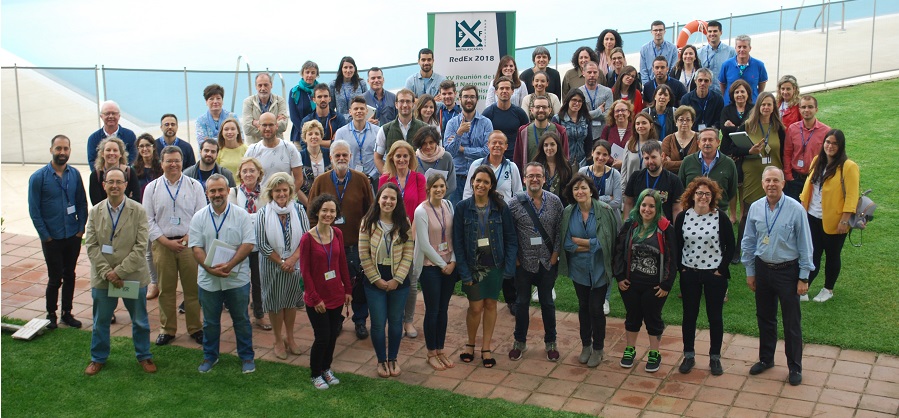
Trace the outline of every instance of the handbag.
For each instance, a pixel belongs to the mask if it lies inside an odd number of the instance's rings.
[[[861,193],[857,204],[856,211],[850,216],[849,223],[850,228],[849,237],[851,245],[855,247],[861,247],[863,243],[863,232],[866,227],[868,222],[874,219],[874,215],[877,205],[868,195],[872,192],[872,189],[868,189]],[[860,230],[862,235],[859,244],[855,245],[851,238],[851,232],[856,229]],[[841,185],[844,201],[846,197],[846,189],[841,165]]]

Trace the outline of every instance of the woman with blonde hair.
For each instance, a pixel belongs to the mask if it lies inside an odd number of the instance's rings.
[[[227,119],[223,122],[217,139],[219,150],[216,162],[220,166],[226,168],[233,173],[237,173],[242,160],[247,150],[248,146],[243,139],[239,123],[237,119],[232,117]],[[238,174],[236,181],[239,185],[241,181]]]
[[[778,82],[777,98],[778,108],[782,122],[785,128],[789,128],[793,123],[800,121],[802,117],[799,110],[800,97],[801,97],[797,79],[791,75],[783,75]]]
[[[105,171],[111,168],[119,168],[124,172],[126,182],[125,197],[136,200],[140,192],[140,185],[136,177],[132,175],[131,167],[128,164],[128,153],[122,140],[116,137],[109,137],[100,142],[97,149],[97,158],[95,159],[94,170],[90,177],[89,184],[89,196],[93,205],[97,204],[107,197],[106,192],[103,186]]]

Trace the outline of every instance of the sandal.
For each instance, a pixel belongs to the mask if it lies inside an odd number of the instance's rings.
[[[281,344],[275,343],[273,347],[274,354],[276,358],[283,360],[287,359],[286,344]],[[281,351],[279,351],[279,348],[281,348]]]
[[[380,362],[382,363],[378,363],[378,365],[377,372],[379,377],[384,378],[388,378],[390,375],[387,362]]]
[[[264,330],[268,331],[272,330],[272,325],[268,323],[263,322],[263,319],[256,319],[255,321],[255,325],[261,329]]]
[[[454,368],[455,364],[443,353],[441,352],[437,354],[438,361],[439,360],[445,368]]]
[[[473,344],[465,344],[465,347],[471,347],[473,352],[469,353],[464,351],[460,354],[460,359],[465,363],[469,363],[473,362],[474,358],[474,353],[473,353],[475,345]]]
[[[389,359],[388,364],[390,371],[390,376],[392,377],[396,377],[400,376],[402,372],[398,366],[396,360],[390,360]]]
[[[482,355],[481,357],[483,365],[486,368],[492,368],[497,364],[495,359],[493,358],[492,357],[492,351],[490,350],[481,350]],[[484,358],[484,353],[487,353],[491,354],[491,358]]]
[[[439,371],[443,371],[447,369],[440,359],[438,355],[428,355],[427,360],[428,365],[432,367],[433,369]]]

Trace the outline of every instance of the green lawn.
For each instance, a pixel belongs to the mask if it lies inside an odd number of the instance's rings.
[[[864,247],[855,249],[847,240],[842,253],[843,268],[835,287],[835,297],[826,303],[807,302],[802,304],[804,339],[806,343],[826,344],[855,349],[899,354],[899,286],[895,283],[899,276],[899,264],[896,259],[897,244],[889,237],[897,231],[899,199],[895,167],[891,168],[899,156],[894,136],[899,130],[899,120],[895,116],[895,97],[899,96],[899,78],[815,94],[819,102],[818,118],[831,127],[843,130],[846,135],[848,157],[860,165],[862,190],[873,189],[871,196],[879,205],[875,218],[864,233]],[[730,299],[724,309],[725,332],[758,336],[753,293],[745,285],[745,271],[742,266],[731,266]],[[561,279],[556,286],[558,297],[556,304],[558,310],[573,311],[577,310],[577,300],[572,287],[567,279]],[[682,320],[682,302],[676,296],[680,290],[676,284],[663,312],[663,317],[668,324],[680,324]],[[616,289],[612,298],[612,316],[624,317],[624,309]],[[813,298],[824,285],[823,271],[811,286],[810,294]],[[708,328],[703,305],[699,320],[701,328]],[[853,240],[858,243],[858,233],[853,233]]]
[[[73,416],[110,417],[163,416],[252,416],[403,417],[442,416],[451,417],[484,416],[484,410],[495,416],[535,417],[556,416],[580,416],[494,399],[478,399],[449,392],[404,384],[394,380],[376,379],[346,373],[340,374],[341,384],[326,391],[319,391],[310,384],[308,368],[257,360],[257,371],[249,375],[240,374],[239,359],[230,355],[223,356],[211,373],[201,376],[196,369],[202,353],[197,350],[174,346],[154,347],[153,351],[159,368],[155,376],[144,373],[134,359],[131,338],[113,337],[112,355],[107,365],[98,375],[90,377],[82,374],[89,360],[90,332],[60,327],[51,334],[29,342],[16,341],[6,334],[2,336],[3,389],[2,394],[3,416],[40,416],[44,417]]]

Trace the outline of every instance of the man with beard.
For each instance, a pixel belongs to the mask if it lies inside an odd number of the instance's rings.
[[[556,322],[553,289],[558,273],[558,261],[561,248],[561,229],[563,206],[558,196],[543,189],[546,175],[543,165],[537,162],[529,162],[525,169],[526,193],[518,193],[509,206],[517,232],[519,249],[518,260],[514,282],[518,298],[515,318],[514,343],[508,357],[514,361],[520,360],[527,349],[526,341],[530,318],[529,305],[532,285],[536,286],[543,322],[546,358],[550,361],[558,361],[560,356],[556,344]]]
[[[212,139],[206,139],[200,145],[200,150],[201,158],[198,163],[184,170],[184,175],[192,178],[198,181],[205,189],[207,179],[214,174],[221,174],[227,181],[229,187],[235,187],[235,182],[232,174],[228,168],[218,166],[216,162],[219,150],[219,146],[217,141]]]
[[[206,194],[209,204],[194,214],[190,224],[189,245],[196,261],[200,267],[198,274],[199,300],[203,311],[203,344],[204,359],[197,370],[201,373],[209,372],[219,359],[222,306],[226,307],[230,314],[235,334],[238,355],[242,364],[242,373],[247,374],[255,371],[252,331],[248,315],[250,287],[250,267],[247,258],[253,249],[256,241],[255,231],[249,214],[240,207],[228,202],[229,186],[225,177],[217,173],[211,175],[207,181]],[[220,244],[225,244],[232,249],[230,257],[220,255],[228,248]],[[214,250],[211,261],[207,263],[207,254]]]
[[[418,54],[418,63],[420,67],[420,71],[413,74],[406,80],[405,88],[411,90],[416,97],[426,94],[437,97],[438,89],[440,85],[446,78],[441,75],[433,72],[434,54],[432,50],[428,48],[422,48]]]
[[[413,108],[415,97],[412,91],[406,89],[402,89],[396,93],[396,107],[398,111],[397,119],[386,123],[382,126],[378,132],[374,152],[374,161],[379,173],[384,173],[384,156],[387,154],[394,142],[401,140],[411,143],[418,130],[428,125],[426,123],[413,117]]]
[[[396,99],[395,94],[383,88],[384,82],[383,71],[377,67],[372,67],[368,72],[368,80],[369,90],[364,93],[363,96],[367,105],[375,109],[373,116],[367,121],[376,126],[380,126],[382,122],[386,123],[395,119],[397,114],[397,109],[395,105]]]
[[[103,139],[110,137],[116,137],[122,140],[125,144],[128,155],[128,163],[132,164],[137,155],[136,143],[137,141],[136,136],[133,131],[119,125],[121,113],[120,109],[116,102],[110,100],[102,103],[100,109],[100,117],[103,124],[103,127],[91,134],[88,139],[87,144],[87,149],[88,163],[92,173],[96,167],[94,163],[98,153],[97,147]]]
[[[528,124],[530,120],[527,114],[524,110],[517,106],[512,105],[511,100],[512,90],[512,79],[506,76],[501,76],[494,81],[494,87],[496,91],[497,102],[486,108],[482,114],[492,122],[494,128],[503,132],[507,138],[517,138],[519,128]],[[516,144],[512,142],[506,152],[505,158],[512,160],[514,155],[514,151]]]
[[[533,104],[530,109],[531,113],[535,116],[535,120],[529,124],[521,126],[518,130],[513,161],[518,167],[520,171],[524,171],[524,167],[528,162],[533,161],[538,152],[539,141],[546,132],[555,132],[559,137],[561,141],[561,148],[557,151],[563,153],[567,159],[569,152],[567,130],[561,125],[550,120],[553,110],[550,100],[545,96],[539,96],[533,100]]]
[[[668,219],[673,219],[682,210],[679,200],[684,191],[684,187],[677,175],[663,168],[662,163],[666,157],[661,148],[661,143],[657,141],[650,141],[641,147],[644,169],[633,173],[627,183],[624,194],[623,212],[626,218],[634,206],[636,197],[645,189],[652,189],[660,192],[664,216]]]
[[[287,128],[287,123],[289,119],[287,104],[284,98],[271,93],[272,83],[272,79],[270,73],[262,72],[257,74],[255,79],[257,94],[248,97],[243,101],[242,112],[242,127],[248,144],[256,143],[262,140],[259,117],[264,113],[269,112],[276,115],[278,126],[276,134],[280,139]]]
[[[327,84],[319,83],[313,89],[313,100],[316,105],[316,109],[302,120],[302,124],[314,120],[318,121],[322,125],[323,133],[320,146],[324,148],[329,147],[334,134],[338,129],[344,126],[347,122],[343,115],[336,112],[331,106],[331,91]],[[306,142],[299,138],[295,144],[298,150],[306,150]]]
[[[190,167],[196,164],[195,154],[190,143],[177,137],[178,125],[177,115],[172,114],[165,114],[161,117],[160,126],[163,135],[156,140],[156,150],[159,157],[161,159],[163,149],[168,146],[176,146],[181,149],[184,161],[182,167]]]
[[[613,95],[611,89],[601,84],[599,79],[600,73],[597,62],[586,62],[584,66],[585,85],[578,88],[584,93],[587,100],[584,104],[587,108],[592,121],[592,131],[594,136],[594,140],[599,139],[605,120],[606,110],[611,108],[613,101]]]
[[[487,141],[494,129],[491,121],[483,116],[477,113],[476,108],[479,96],[476,86],[469,84],[463,87],[460,92],[462,114],[455,116],[448,122],[444,131],[444,147],[453,157],[454,164],[457,177],[457,184],[468,184],[467,176],[460,173],[468,173],[473,161],[484,158],[488,155]],[[457,187],[455,192],[448,198],[454,205],[463,199],[463,188]],[[507,145],[504,143],[504,152]]]
[[[336,197],[340,206],[341,216],[334,221],[334,225],[342,231],[349,273],[353,284],[352,315],[357,339],[364,339],[370,336],[365,323],[368,316],[367,300],[364,296],[362,270],[358,248],[359,232],[362,220],[374,201],[371,184],[366,174],[350,168],[350,163],[353,159],[349,143],[338,139],[333,142],[329,150],[333,169],[324,173],[316,178],[310,190],[309,199],[313,200],[318,196],[326,193]],[[311,228],[317,224],[318,219],[310,219]]]
[[[798,201],[811,167],[812,160],[819,154],[827,134],[832,129],[817,119],[816,116],[818,109],[817,99],[810,95],[805,95],[800,98],[799,108],[802,120],[794,123],[786,129],[786,138],[783,145],[784,172],[786,183],[784,193]]]
[[[57,327],[57,305],[60,287],[62,288],[62,322],[73,328],[80,328],[82,324],[72,316],[75,281],[75,269],[81,246],[81,239],[84,233],[88,213],[86,193],[81,176],[78,170],[67,164],[70,154],[70,139],[63,135],[56,135],[51,140],[51,162],[33,173],[29,179],[28,196],[29,213],[40,240],[47,268],[48,280],[45,293],[46,301],[47,319],[51,321],[47,328],[53,329]]]
[[[707,128],[719,128],[721,113],[724,107],[724,102],[722,96],[718,93],[710,89],[714,79],[711,71],[705,68],[701,68],[696,71],[695,81],[696,83],[696,89],[688,93],[681,98],[681,105],[692,107],[697,114],[692,127],[692,131],[701,131]]]
[[[304,183],[304,177],[302,171],[302,162],[299,152],[295,146],[291,145],[285,140],[278,138],[276,133],[277,125],[277,120],[274,114],[267,112],[259,117],[263,141],[250,145],[245,153],[245,157],[252,157],[257,159],[262,165],[264,173],[261,183],[264,187],[269,177],[275,173],[280,172],[290,174],[293,178],[298,201],[305,206],[308,202],[306,195],[301,189]]]
[[[648,107],[653,101],[655,96],[655,92],[659,85],[668,85],[672,91],[672,96],[669,101],[668,107],[676,107],[680,106],[680,100],[687,92],[685,86],[678,80],[669,76],[669,63],[665,58],[660,56],[655,59],[652,63],[652,69],[653,77],[645,79],[649,81],[644,83],[642,92],[643,96],[644,106]]]

